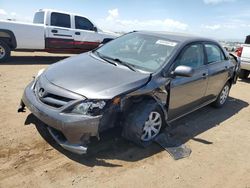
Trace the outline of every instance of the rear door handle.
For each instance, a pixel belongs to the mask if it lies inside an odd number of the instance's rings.
[[[54,33],[58,33],[58,30],[52,29],[51,32]]]
[[[82,33],[78,32],[75,32],[75,35],[80,35]]]
[[[203,78],[207,78],[208,74],[209,73],[203,73],[202,76]]]

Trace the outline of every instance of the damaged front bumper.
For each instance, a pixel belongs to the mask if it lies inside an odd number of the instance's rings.
[[[55,109],[46,105],[46,104],[42,103],[36,95],[32,88],[32,82],[26,88],[23,95],[22,99],[22,103],[39,119],[43,122],[48,125],[49,132],[57,143],[67,150],[79,154],[83,154],[87,152],[87,144],[91,136],[99,136],[99,126],[102,115],[91,117],[93,116],[71,114],[63,113],[61,109]]]

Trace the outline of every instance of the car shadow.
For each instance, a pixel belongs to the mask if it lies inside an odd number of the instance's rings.
[[[250,77],[246,79],[238,79],[237,81],[246,83],[250,83]]]
[[[123,161],[132,162],[138,161],[144,159],[164,150],[157,144],[153,143],[149,146],[145,148],[141,148],[126,140],[121,137],[121,129],[117,128],[111,129],[105,132],[100,135],[101,140],[99,141],[94,140],[89,146],[88,154],[84,155],[77,155],[65,150],[55,142],[48,132],[46,126],[39,120],[31,114],[27,118],[25,124],[35,124],[36,127],[41,136],[54,148],[63,154],[70,159],[81,164],[88,166],[94,166],[117,167],[122,166],[108,162],[108,160],[119,160]],[[198,142],[202,144],[213,144],[213,140],[205,140],[197,136],[202,133],[216,126],[218,126],[223,122],[231,117],[249,105],[248,103],[241,100],[230,97],[228,101],[223,108],[217,109],[210,106],[207,106],[188,115],[172,123],[169,129],[169,135],[179,143],[184,144],[190,140]]]
[[[71,57],[69,56],[12,56],[5,62],[0,63],[0,65],[34,65],[32,64],[39,65],[37,64],[44,65],[51,64],[66,58]]]

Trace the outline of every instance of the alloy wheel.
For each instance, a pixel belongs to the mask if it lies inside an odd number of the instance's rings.
[[[228,96],[229,92],[229,86],[227,85],[225,85],[221,93],[220,98],[220,104],[224,104]]]
[[[0,59],[4,58],[6,53],[6,52],[3,46],[0,45]]]
[[[147,121],[145,123],[143,129],[143,133],[141,137],[141,140],[144,141],[149,141],[151,140],[158,135],[161,129],[162,125],[162,118],[160,113],[155,111],[152,111],[149,116]]]

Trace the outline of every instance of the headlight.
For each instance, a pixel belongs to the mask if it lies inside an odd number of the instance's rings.
[[[103,109],[106,104],[106,102],[104,101],[90,101],[86,102],[81,102],[81,103],[76,105],[72,110],[71,113],[73,113],[85,115],[100,115],[102,109]]]

